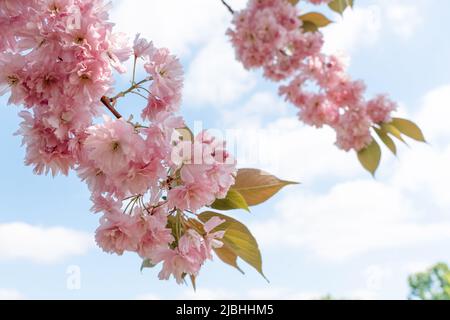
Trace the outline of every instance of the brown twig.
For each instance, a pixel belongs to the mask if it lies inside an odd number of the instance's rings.
[[[130,93],[135,93],[133,90],[140,88],[141,85],[149,81],[151,81],[151,78],[147,78],[145,79],[140,81],[140,82],[132,84],[128,89],[119,93],[115,96],[111,98],[104,96],[100,99],[104,106],[105,105],[114,116],[118,119],[122,118],[122,115],[116,110],[114,106],[117,100],[122,97]]]
[[[101,101],[108,109],[117,119],[121,119],[122,117],[122,116],[114,107],[111,103],[111,99],[109,97],[103,96],[101,99]]]
[[[228,10],[233,16],[235,12],[232,8],[225,0],[221,0],[221,1],[223,4]]]

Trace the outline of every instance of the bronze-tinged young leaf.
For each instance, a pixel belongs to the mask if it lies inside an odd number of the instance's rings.
[[[238,190],[230,189],[227,195],[224,199],[218,199],[210,206],[213,208],[219,210],[228,210],[243,209],[249,212],[250,212],[249,206],[248,205],[245,199]]]
[[[394,155],[397,155],[397,148],[395,143],[392,138],[388,135],[386,131],[385,131],[381,129],[375,128],[374,129],[381,140],[389,149]]]
[[[142,262],[140,270],[141,272],[145,269],[148,268],[152,268],[156,266],[156,265],[151,262],[150,259],[146,259]]]
[[[288,0],[288,2],[295,6],[296,5],[298,4],[300,0]]]
[[[373,175],[375,175],[375,173],[379,166],[381,158],[381,149],[379,145],[376,141],[377,140],[373,140],[371,144],[364,149],[359,152],[358,153],[358,158],[361,163],[365,169],[371,173]]]
[[[352,0],[333,0],[328,5],[330,9],[342,15],[345,10],[349,7],[352,8],[354,3],[354,1]]]
[[[183,127],[185,128],[181,128],[177,129],[177,131],[179,134],[180,140],[185,141],[194,141],[194,135],[192,131],[187,127]]]
[[[281,190],[285,186],[298,184],[299,183],[281,180],[276,177],[258,169],[239,169],[237,175],[235,184],[230,188],[239,192],[246,201],[249,206],[253,206],[261,204],[269,199]]]
[[[213,249],[219,259],[226,264],[227,264],[235,268],[243,274],[245,273],[240,268],[237,263],[237,260],[238,256],[230,249],[224,244],[221,248],[217,248]]]
[[[195,292],[197,288],[196,283],[196,276],[192,275],[188,275],[190,276],[191,283],[193,287],[193,288]]]
[[[206,233],[204,229],[204,225],[199,221],[195,219],[189,219],[185,222],[187,226],[193,229],[198,233],[201,235],[207,234]]]
[[[402,134],[396,127],[389,123],[385,123],[381,125],[381,130],[385,131],[385,132],[390,134],[399,140],[406,144],[406,141],[403,139]]]
[[[304,21],[302,24],[301,29],[305,32],[311,32],[313,33],[318,31],[319,29],[315,24],[309,21]]]
[[[169,216],[168,217],[167,224],[167,228],[170,229],[171,229],[173,237],[176,239],[178,238],[178,226],[177,219],[175,216],[171,215]]]
[[[225,247],[235,255],[239,257],[254,268],[265,278],[262,267],[262,257],[256,240],[246,226],[233,218],[219,213],[207,211],[209,212],[204,212],[198,215],[198,218],[205,223],[213,217],[218,217],[223,220],[225,220],[225,222],[218,226],[215,231],[223,230],[225,233],[222,239]],[[228,253],[227,259],[230,259],[231,263],[236,264],[233,261],[234,257]]]
[[[422,142],[426,142],[426,140],[422,131],[415,123],[409,120],[398,118],[393,118],[391,125],[398,129],[401,133],[417,141]]]
[[[315,12],[311,12],[306,14],[299,17],[303,22],[302,29],[307,32],[310,31],[310,32],[314,32],[318,30],[318,28],[321,28],[326,26],[333,22],[327,18],[327,17],[320,13]]]

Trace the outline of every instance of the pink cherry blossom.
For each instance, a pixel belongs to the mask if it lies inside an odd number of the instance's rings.
[[[336,145],[346,151],[354,150],[359,151],[372,142],[371,127],[391,120],[391,114],[396,108],[396,104],[383,95],[367,101],[365,97],[365,84],[361,81],[354,81],[347,73],[344,65],[338,57],[321,53],[323,44],[322,32],[303,32],[296,6],[284,0],[249,0],[246,8],[236,13],[233,20],[233,27],[227,31],[236,52],[236,57],[247,69],[262,68],[266,78],[278,82],[289,79],[289,83],[280,85],[279,94],[299,109],[299,119],[305,123],[320,128],[328,125],[336,131],[337,138]],[[309,0],[313,4],[329,4],[330,0]]]
[[[73,169],[86,184],[91,192],[92,212],[102,214],[94,239],[105,252],[121,255],[127,251],[133,252],[155,264],[162,262],[163,266],[160,277],[165,279],[173,275],[180,284],[186,275],[197,275],[206,260],[212,258],[212,249],[221,247],[224,231],[217,228],[225,221],[215,217],[203,225],[194,213],[219,198],[224,198],[235,181],[236,162],[228,151],[224,142],[205,131],[190,139],[181,139],[181,130],[187,130],[183,118],[177,114],[181,103],[184,73],[179,59],[164,48],[155,48],[152,43],[137,35],[133,44],[129,43],[127,35],[115,32],[108,16],[110,6],[103,0],[2,0],[0,4],[0,96],[9,94],[8,103],[23,106],[19,114],[23,120],[18,131],[26,149],[25,164],[33,166],[35,174],[67,174]],[[280,48],[287,44],[300,45],[293,35],[299,24],[298,19],[293,19],[293,11],[283,5],[275,20],[282,28],[273,23],[274,30],[258,35],[263,39],[279,42]],[[137,67],[143,66],[148,76],[143,81],[136,81],[134,71],[130,89],[114,94],[113,81],[114,72],[126,73],[124,62],[134,56]],[[145,123],[135,123],[132,116],[126,121],[117,110],[123,98],[129,93],[148,94],[141,116]],[[296,55],[271,66],[274,78],[290,74],[288,63],[296,60]],[[260,18],[262,24],[274,20],[268,10]],[[103,115],[102,103],[112,112],[116,120]],[[302,44],[309,43],[304,37]],[[175,227],[174,220],[181,225]],[[190,151],[185,155],[183,148]]]
[[[179,168],[182,184],[174,186],[169,191],[168,196],[169,204],[172,206],[182,210],[186,209],[196,211],[202,207],[212,204],[216,198],[224,198],[232,184],[234,184],[234,175],[236,172],[235,161],[228,153],[225,148],[225,143],[205,132],[201,132],[193,142],[184,142],[178,145],[178,148],[174,148],[174,153],[172,156]],[[185,153],[180,155],[180,152]]]
[[[87,158],[95,163],[98,168],[107,174],[114,174],[128,167],[128,163],[139,161],[144,148],[144,141],[140,135],[136,133],[134,127],[122,119],[114,120],[105,117],[105,122],[101,124],[92,127],[88,129],[88,136],[85,142],[85,147],[87,154]]]
[[[380,95],[367,102],[367,112],[372,121],[377,124],[386,123],[390,122],[392,119],[391,115],[393,111],[397,110],[397,104],[384,95]]]
[[[155,49],[151,55],[150,59],[146,62],[144,66],[152,80],[152,84],[150,88],[150,94],[147,106],[142,113],[143,118],[154,119],[157,113],[162,112],[168,112],[172,113],[177,111],[181,102],[181,92],[183,84],[183,69],[178,59],[174,55],[173,57],[167,49],[164,48],[160,49]]]
[[[107,214],[100,219],[100,225],[96,232],[95,240],[100,247],[106,252],[121,255],[126,251],[137,251],[141,237],[144,235],[145,231],[141,222],[141,217],[137,215],[136,216],[132,216],[121,213],[115,213],[113,214]]]
[[[126,73],[126,69],[123,63],[128,60],[133,53],[133,49],[129,44],[129,39],[127,34],[123,33],[110,33],[108,38],[107,38],[109,42],[107,54],[110,59],[110,63],[112,67],[121,73]]]
[[[222,246],[221,240],[224,235],[224,231],[210,232],[215,228],[224,222],[224,221],[216,217],[207,222],[204,227],[206,234],[203,238],[196,230],[188,229],[186,233],[178,240],[178,245],[175,249],[165,248],[161,248],[154,251],[151,258],[151,262],[155,264],[163,262],[162,270],[159,274],[159,278],[163,280],[168,280],[172,274],[178,283],[183,283],[185,275],[197,276],[202,266],[207,259],[212,259],[211,252],[213,248],[218,248]]]
[[[137,58],[147,58],[151,56],[152,56],[154,49],[152,42],[148,42],[145,38],[140,38],[140,34],[137,34],[135,38],[133,47],[134,55]]]
[[[143,215],[143,221],[145,232],[140,241],[138,247],[138,252],[140,256],[144,258],[148,258],[152,257],[154,251],[160,248],[167,248],[174,240],[171,229],[167,228],[167,222],[168,210],[167,206],[159,204],[157,208],[150,208],[148,214]]]
[[[19,132],[24,135],[24,143],[27,147],[27,164],[34,165],[36,173],[60,173],[67,174],[69,169],[76,166],[81,154],[78,141],[85,131],[92,123],[92,119],[100,114],[99,102],[101,97],[110,91],[113,81],[112,68],[124,71],[122,64],[132,53],[125,36],[112,31],[112,25],[108,20],[109,7],[105,5],[103,0],[50,0],[43,1],[27,0],[15,1],[5,0],[0,3],[0,29],[4,35],[0,45],[0,96],[10,91],[9,104],[22,104],[31,111]]]
[[[74,167],[77,159],[75,159],[70,149],[70,144],[68,139],[62,140],[56,136],[54,130],[47,128],[40,120],[33,116],[30,112],[22,111],[19,115],[24,119],[19,128],[16,134],[23,136],[22,144],[26,146],[26,152],[25,165],[34,165],[34,172],[37,174],[50,173],[54,176],[60,173],[67,175],[70,169]]]
[[[372,137],[370,131],[371,122],[363,106],[359,108],[355,108],[346,112],[340,116],[339,120],[336,126],[337,138],[337,143],[338,147],[346,151],[352,150],[353,149],[358,151],[369,145],[372,141]]]
[[[9,53],[0,54],[0,96],[2,96],[11,90],[11,94],[8,103],[11,104],[18,104],[22,103],[26,95],[25,87],[24,89],[23,84],[24,79],[25,81],[25,73],[23,69],[26,62],[22,56],[17,56],[13,54]]]
[[[166,176],[166,171],[163,166],[163,162],[168,156],[168,151],[170,140],[161,137],[161,134],[150,134],[151,127],[145,130],[145,134],[141,134],[134,126],[122,119],[116,120],[105,118],[105,122],[87,129],[88,134],[84,142],[84,156],[77,170],[81,178],[87,182],[92,193],[112,193],[120,197],[137,194],[144,194],[148,189],[158,187],[158,181]],[[147,139],[152,135],[152,146],[146,138],[147,134]]]

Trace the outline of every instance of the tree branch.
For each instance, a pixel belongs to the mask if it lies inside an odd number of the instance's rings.
[[[114,107],[111,103],[111,99],[109,97],[103,96],[101,99],[101,101],[108,109],[117,119],[121,119],[122,117],[122,116]]]
[[[228,10],[233,16],[235,12],[231,7],[225,0],[221,0],[221,1],[223,4]]]
[[[140,82],[132,84],[132,86],[126,90],[119,93],[115,96],[111,98],[104,96],[101,99],[102,104],[118,119],[122,118],[122,115],[116,110],[114,106],[116,101],[120,98],[130,93],[135,93],[133,90],[137,89],[143,84],[149,81],[151,81],[151,78],[147,78],[145,79],[140,81]]]

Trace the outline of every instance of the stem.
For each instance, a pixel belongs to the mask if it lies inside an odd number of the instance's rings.
[[[225,0],[221,0],[221,1],[223,4],[228,10],[233,16],[235,12],[231,7]]]
[[[131,204],[135,204],[135,203],[139,198],[139,196],[133,196],[129,199],[131,199],[125,208],[123,212],[125,214],[126,214]]]
[[[148,100],[148,97],[146,97],[143,95],[137,92],[133,92],[135,91],[131,92],[131,93],[139,96],[145,99],[146,100]]]
[[[111,99],[105,96],[104,95],[101,99],[101,101],[108,109],[117,119],[121,119],[122,117],[122,115],[115,109],[111,103]]]
[[[126,90],[119,93],[115,96],[111,98],[104,96],[101,99],[102,104],[107,107],[110,112],[118,119],[122,119],[122,115],[115,109],[115,103],[119,98],[123,97],[128,94],[133,92],[133,90],[137,89],[143,84],[147,82],[152,80],[151,78],[147,78],[142,80],[137,83],[134,83],[134,78],[133,80],[133,84]]]
[[[137,83],[133,83],[128,89],[119,93],[110,100],[114,101],[117,100],[119,98],[123,97],[127,94],[131,92],[139,87],[143,84],[151,80],[151,78],[147,78],[142,80]]]
[[[151,93],[149,90],[143,87],[139,87],[138,86],[137,91],[141,90],[145,90],[143,91],[148,92],[146,93],[150,95]]]
[[[138,57],[134,56],[133,70],[132,77],[132,85],[136,84],[135,83],[136,70],[137,58]]]

